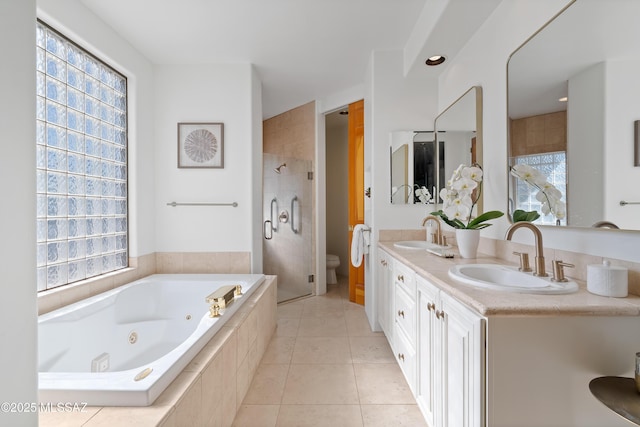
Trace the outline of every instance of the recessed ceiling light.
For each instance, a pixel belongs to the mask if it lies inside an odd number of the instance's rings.
[[[428,58],[425,63],[430,66],[435,66],[443,63],[446,59],[444,56],[440,55],[436,55]]]
[[[560,102],[566,102],[568,101],[568,97],[562,97],[557,100]]]

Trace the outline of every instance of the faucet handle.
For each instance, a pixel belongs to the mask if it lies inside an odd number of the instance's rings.
[[[529,258],[528,253],[516,252],[514,250],[513,254],[519,256],[520,264],[519,271],[526,272],[531,272],[532,270],[529,264]]]
[[[553,272],[553,276],[551,280],[555,282],[565,282],[569,281],[565,278],[563,267],[568,267],[572,268],[576,266],[569,263],[565,263],[560,260],[553,260],[552,263]]]

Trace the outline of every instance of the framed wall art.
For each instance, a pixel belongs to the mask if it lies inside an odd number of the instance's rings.
[[[224,141],[224,123],[178,123],[178,168],[224,168],[224,159],[223,155]]]

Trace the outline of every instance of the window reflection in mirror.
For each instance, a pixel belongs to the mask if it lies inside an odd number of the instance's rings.
[[[560,190],[566,203],[566,216],[559,224],[574,227],[593,227],[606,221],[628,230],[640,230],[640,207],[621,205],[621,201],[640,201],[640,187],[632,184],[640,181],[640,168],[634,166],[634,121],[640,119],[640,86],[638,76],[640,72],[640,26],[636,23],[640,12],[640,1],[574,1],[511,55],[508,64],[508,81],[509,157],[510,165],[526,163],[542,171],[546,179]],[[510,175],[509,180],[509,209],[540,210],[540,205],[535,196],[539,190]],[[542,223],[555,224],[554,217],[545,216]]]

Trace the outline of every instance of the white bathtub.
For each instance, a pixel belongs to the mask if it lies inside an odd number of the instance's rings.
[[[40,316],[38,323],[39,398],[41,402],[62,403],[84,403],[90,406],[149,406],[153,402],[264,280],[264,275],[192,274],[163,275],[159,273]],[[204,298],[222,285],[241,284],[244,294],[227,307],[217,319],[209,317],[209,307]],[[153,370],[143,379],[135,380],[136,376],[148,368]],[[103,370],[108,362],[109,368],[102,372],[92,372],[92,370]]]

